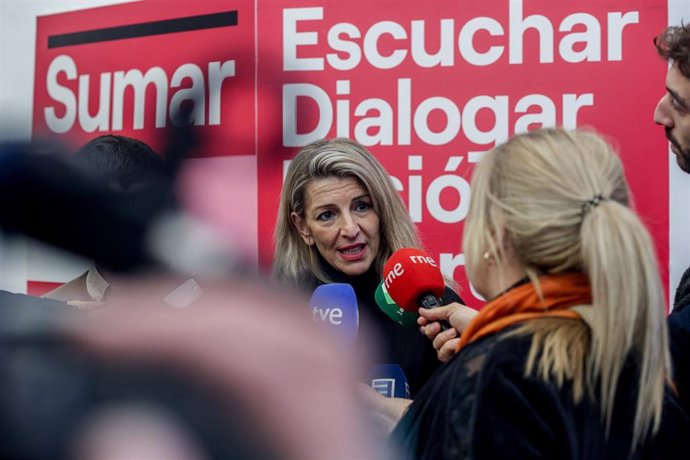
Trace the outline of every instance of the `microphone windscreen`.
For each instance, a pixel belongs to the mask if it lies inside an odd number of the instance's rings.
[[[398,250],[389,258],[384,267],[384,285],[391,297],[399,306],[408,311],[416,312],[420,306],[418,302],[421,296],[428,294],[439,297],[443,294],[445,287],[443,276],[435,260],[424,251],[414,248],[403,248]]]
[[[391,298],[384,285],[383,279],[379,284],[375,292],[375,300],[379,308],[392,320],[406,328],[417,328],[417,323],[418,313],[405,310],[395,303],[395,301]]]
[[[387,397],[394,397],[410,399],[410,394],[409,385],[405,374],[402,368],[396,364],[380,364],[373,367],[370,373],[370,386],[375,390]]]
[[[314,291],[311,297],[309,304],[315,322],[321,323],[332,331],[344,341],[347,347],[353,348],[357,335],[359,322],[358,305],[357,298],[353,288],[350,284],[342,283],[332,283],[318,286]]]

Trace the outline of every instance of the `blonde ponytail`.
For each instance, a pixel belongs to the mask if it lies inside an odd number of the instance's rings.
[[[591,351],[589,355],[588,372],[592,378],[598,375],[600,382],[600,393],[603,414],[609,427],[619,377],[626,359],[632,350],[640,366],[639,385],[634,425],[633,444],[641,443],[651,426],[653,432],[658,430],[661,418],[664,386],[670,375],[670,364],[664,315],[664,296],[651,239],[639,217],[628,208],[613,200],[606,200],[584,216],[581,232],[583,269],[589,275],[592,291],[593,303],[589,325],[592,330]]]
[[[538,275],[580,272],[587,274],[591,282],[593,305],[582,307],[584,321],[545,319],[526,322],[510,334],[532,334],[532,345],[524,371],[561,386],[566,380],[572,384],[575,403],[585,395],[598,395],[602,408],[602,420],[610,427],[619,377],[627,361],[631,358],[640,363],[639,389],[635,413],[632,449],[640,445],[646,435],[659,429],[666,381],[670,378],[671,370],[665,322],[664,296],[651,240],[642,222],[629,207],[629,193],[620,160],[606,141],[593,132],[543,129],[515,137],[488,153],[476,169],[472,182],[472,198],[465,228],[464,247],[469,271],[478,264],[482,253],[488,249],[501,268],[503,238],[508,240],[519,262],[539,292]]]

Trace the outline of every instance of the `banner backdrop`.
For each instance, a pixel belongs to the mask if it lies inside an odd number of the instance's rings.
[[[200,127],[203,143],[195,154],[198,158],[251,156],[256,163],[256,208],[246,212],[256,219],[243,223],[258,236],[258,264],[269,267],[272,257],[272,235],[286,162],[304,145],[320,137],[351,136],[369,148],[388,169],[428,249],[440,262],[443,272],[458,280],[467,300],[472,298],[465,276],[461,237],[469,200],[469,183],[473,167],[483,153],[514,134],[542,126],[591,127],[612,139],[621,153],[638,210],[653,234],[666,281],[668,274],[668,162],[665,139],[652,121],[652,112],[661,92],[666,69],[651,41],[667,24],[666,1],[625,0],[562,2],[538,0],[398,2],[393,0],[243,1],[198,0],[194,2],[157,1],[133,3],[40,17],[37,29],[33,135],[57,134],[76,144],[108,131],[136,137],[157,146],[162,128],[176,122],[170,110],[186,104],[193,108],[193,123]]]

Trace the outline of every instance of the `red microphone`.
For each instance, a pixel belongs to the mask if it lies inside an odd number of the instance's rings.
[[[384,267],[384,285],[391,298],[402,308],[416,313],[419,307],[431,308],[440,306],[438,298],[444,293],[445,285],[443,277],[436,261],[424,251],[414,248],[403,248],[398,250],[389,258]]]

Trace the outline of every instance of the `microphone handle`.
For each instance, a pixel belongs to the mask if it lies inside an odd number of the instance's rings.
[[[418,300],[418,303],[422,309],[423,308],[429,309],[442,306],[439,300],[434,295],[430,293],[425,293],[427,294],[422,294]],[[444,331],[453,327],[446,321],[444,320],[439,322],[443,331]]]
[[[421,296],[418,302],[422,308],[430,309],[431,308],[440,307],[441,305],[438,299],[432,294],[426,293]]]

